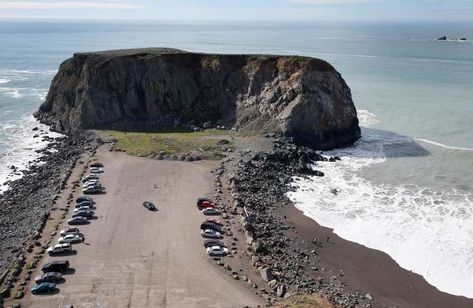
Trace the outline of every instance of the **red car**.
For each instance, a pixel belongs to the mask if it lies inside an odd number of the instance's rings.
[[[215,208],[215,205],[211,199],[205,198],[199,198],[197,201],[197,206],[199,210],[201,210],[205,208]]]
[[[207,222],[211,222],[217,225],[222,226],[224,225],[223,222],[220,221],[214,218],[207,218],[206,220]]]

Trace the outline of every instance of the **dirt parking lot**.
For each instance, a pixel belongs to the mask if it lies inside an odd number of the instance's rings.
[[[212,179],[210,171],[216,166],[216,162],[192,162],[159,161],[133,157],[100,149],[97,155],[98,159],[105,164],[105,172],[101,177],[101,182],[107,189],[107,194],[94,197],[97,203],[96,218],[88,225],[79,227],[85,236],[85,243],[75,245],[78,254],[67,257],[75,273],[65,276],[66,281],[58,286],[60,290],[59,294],[44,296],[33,296],[28,293],[23,303],[29,307],[59,307],[70,303],[77,307],[241,307],[245,305],[255,306],[264,302],[253,291],[225,274],[205,253],[199,231],[203,216],[195,207],[195,200],[199,196],[212,193]],[[159,210],[154,213],[141,206],[146,199],[154,202]],[[66,259],[61,257],[45,257],[43,263],[53,259]]]

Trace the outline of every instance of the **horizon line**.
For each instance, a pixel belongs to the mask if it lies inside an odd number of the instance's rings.
[[[468,19],[462,20],[406,20],[402,19],[384,20],[341,20],[337,19],[317,20],[294,20],[290,19],[286,20],[274,19],[261,20],[239,19],[224,20],[222,19],[166,19],[144,18],[78,18],[34,17],[0,16],[0,22],[11,21],[16,21],[33,22],[37,21],[64,22],[88,22],[92,21],[101,22],[170,22],[183,23],[208,22],[231,23],[241,22],[260,23],[292,23],[296,24],[309,23],[338,23],[342,24],[363,23],[388,23],[411,24],[446,23],[444,24],[461,23],[466,23],[473,24],[473,20]]]

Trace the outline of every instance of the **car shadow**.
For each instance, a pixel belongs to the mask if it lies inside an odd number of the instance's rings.
[[[68,270],[62,273],[62,275],[67,275],[65,276],[70,275],[76,274],[74,273],[76,272],[75,268],[69,268]]]
[[[55,295],[60,293],[60,289],[56,288],[55,287],[54,291],[48,293],[44,293],[34,294],[36,296],[48,296]]]
[[[64,284],[66,281],[66,279],[62,278],[54,283],[57,283],[55,284],[61,285],[59,284]]]

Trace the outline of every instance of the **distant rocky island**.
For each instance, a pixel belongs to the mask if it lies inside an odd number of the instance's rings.
[[[194,53],[164,48],[121,50],[88,53],[78,53],[63,63],[53,81],[47,98],[36,115],[42,122],[61,132],[70,133],[84,129],[159,130],[181,128],[193,130],[218,126],[246,132],[271,133],[293,138],[296,143],[320,149],[328,149],[350,145],[360,137],[357,115],[350,89],[340,74],[328,63],[319,59],[296,56],[250,55],[225,55]]]
[[[446,36],[443,36],[435,40],[438,41],[468,41],[468,39],[463,37],[464,38],[450,38]]]

